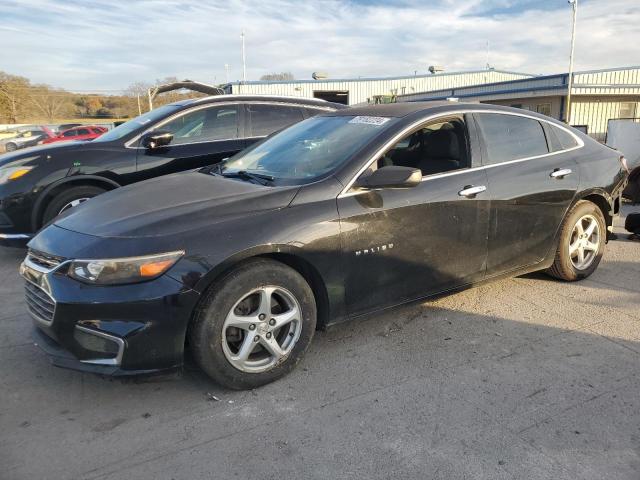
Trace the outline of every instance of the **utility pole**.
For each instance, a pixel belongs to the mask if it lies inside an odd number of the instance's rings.
[[[573,84],[574,51],[575,47],[576,25],[577,18],[578,0],[568,0],[568,3],[571,4],[573,12],[572,21],[571,46],[570,53],[570,57],[568,79],[567,106],[566,104],[566,123],[570,123],[571,119],[571,96]]]
[[[486,42],[486,70],[490,70],[490,43],[488,39]]]
[[[141,107],[140,99],[140,95],[141,94],[137,93],[137,103],[139,114],[140,115],[142,114]]]
[[[246,64],[245,43],[245,34],[243,30],[241,34],[242,46],[242,58],[243,78],[243,83],[246,83]]]
[[[224,67],[225,69],[225,75],[226,81],[225,83],[229,84],[229,64],[225,63]]]

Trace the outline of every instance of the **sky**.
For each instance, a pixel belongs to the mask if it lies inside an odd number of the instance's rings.
[[[289,71],[298,79],[310,79],[313,71],[327,72],[330,78],[396,76],[426,73],[429,65],[442,65],[447,72],[485,68],[489,44],[489,64],[496,69],[542,74],[567,72],[571,26],[571,8],[566,0],[404,0],[316,1],[270,0],[250,1],[228,0],[0,0],[0,70],[71,91],[117,93],[137,81],[150,82],[170,76],[212,83],[226,83],[225,63],[229,65],[229,81],[242,79],[241,31],[245,30],[247,80],[257,80],[266,73]],[[582,70],[640,65],[640,0],[579,0],[575,69]]]

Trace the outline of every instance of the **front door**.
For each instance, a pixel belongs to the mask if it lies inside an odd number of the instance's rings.
[[[338,203],[341,225],[342,244],[346,273],[345,292],[350,313],[358,314],[440,292],[484,278],[487,249],[489,209],[486,172],[482,169],[470,169],[473,165],[469,137],[463,116],[430,122],[412,132],[389,149],[372,165],[371,169],[392,165],[408,166],[422,169],[423,181],[416,187],[404,189],[382,189],[366,192],[350,191],[339,197]]]
[[[155,127],[154,131],[171,133],[173,138],[169,145],[152,149],[147,149],[138,144],[137,167],[140,180],[167,174],[201,167],[217,163],[223,159],[231,156],[244,148],[245,144],[241,137],[240,124],[240,110],[238,104],[225,104],[196,107],[180,113],[175,117]]]
[[[491,195],[491,214],[487,271],[488,276],[504,273],[541,262],[550,252],[557,231],[577,191],[579,180],[578,166],[573,157],[575,152],[555,151],[546,134],[541,122],[534,118],[517,115],[493,113],[476,113],[476,118],[483,143],[483,162],[486,167]]]

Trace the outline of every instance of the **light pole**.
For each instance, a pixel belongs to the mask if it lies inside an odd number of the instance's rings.
[[[573,12],[572,19],[571,48],[570,53],[570,57],[568,79],[567,106],[566,104],[566,123],[570,124],[571,118],[571,97],[573,82],[573,76],[574,54],[575,45],[576,25],[577,16],[578,0],[568,0],[568,3],[571,4]]]
[[[229,64],[225,63],[224,67],[225,69],[225,74],[226,82],[228,85],[229,81]]]
[[[242,56],[243,76],[243,83],[246,83],[246,64],[245,43],[245,34],[243,30],[241,34],[242,46]]]

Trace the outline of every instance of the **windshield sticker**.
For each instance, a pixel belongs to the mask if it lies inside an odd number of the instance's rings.
[[[356,116],[351,120],[347,123],[354,124],[366,124],[380,126],[384,124],[391,119],[386,117],[362,116]]]

